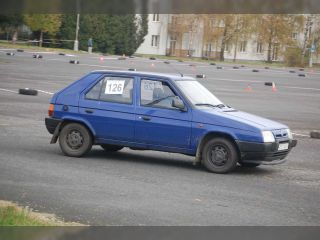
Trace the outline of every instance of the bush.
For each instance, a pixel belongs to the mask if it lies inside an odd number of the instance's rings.
[[[295,67],[304,65],[304,63],[301,63],[301,49],[297,47],[293,47],[291,48],[287,48],[284,54],[284,61],[286,65],[286,66],[291,67]]]

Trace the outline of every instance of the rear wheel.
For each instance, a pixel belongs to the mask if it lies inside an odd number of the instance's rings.
[[[202,154],[202,162],[205,167],[210,171],[216,173],[226,173],[231,171],[235,168],[238,161],[238,154],[236,148],[232,142],[227,139],[223,138],[215,138],[208,141],[204,146]]]
[[[101,144],[101,146],[105,151],[110,152],[115,152],[120,150],[124,148],[121,146],[106,144]]]
[[[59,136],[59,144],[62,151],[65,155],[72,157],[80,157],[84,155],[89,151],[91,150],[92,146],[92,137],[88,129],[84,126],[78,123],[70,123],[66,125],[62,128],[62,129]]]
[[[243,167],[252,168],[257,167],[262,164],[257,163],[253,163],[239,162],[239,164]]]

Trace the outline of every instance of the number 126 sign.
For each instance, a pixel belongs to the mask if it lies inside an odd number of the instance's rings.
[[[124,87],[125,83],[125,80],[107,80],[105,91],[105,94],[123,94]]]

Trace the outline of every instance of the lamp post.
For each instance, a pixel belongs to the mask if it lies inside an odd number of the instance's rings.
[[[76,35],[74,43],[74,51],[78,51],[79,49],[79,43],[78,39],[79,27],[80,15],[78,12],[77,16],[76,31]]]

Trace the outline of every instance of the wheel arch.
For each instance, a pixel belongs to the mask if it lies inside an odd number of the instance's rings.
[[[241,155],[239,147],[234,137],[230,134],[225,132],[224,132],[213,131],[209,132],[201,138],[197,147],[195,162],[199,164],[202,160],[202,152],[203,148],[207,141],[208,141],[211,139],[221,137],[219,138],[224,138],[230,141],[235,147],[237,151],[240,160]]]
[[[79,123],[86,127],[89,131],[89,132],[91,135],[93,140],[95,139],[96,133],[90,123],[84,119],[80,118],[66,117],[62,119],[62,121],[61,125],[60,130],[66,125],[69,123]]]

